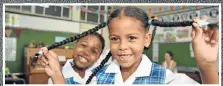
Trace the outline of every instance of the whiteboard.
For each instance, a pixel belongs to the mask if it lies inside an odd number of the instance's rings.
[[[16,44],[16,38],[10,37],[6,37],[5,40],[5,60],[8,61],[16,61],[16,46],[17,42]]]

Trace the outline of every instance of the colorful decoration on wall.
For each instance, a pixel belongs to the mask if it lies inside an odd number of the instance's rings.
[[[177,30],[176,34],[177,32],[176,36],[177,34],[177,37],[181,39],[182,38],[187,38],[189,35],[189,29],[185,29],[183,30]]]
[[[165,42],[176,42],[176,34],[174,32],[170,31],[168,31],[167,33],[166,31],[165,38]]]
[[[148,13],[159,13],[171,11],[183,10],[190,9],[197,9],[202,7],[197,5],[193,6],[189,5],[191,6],[163,6],[151,8],[144,8],[143,10],[147,12]],[[104,12],[106,14],[110,14],[111,13],[113,9],[108,9],[108,11],[102,10],[104,9],[100,10],[93,8],[89,8],[91,9],[87,10],[98,14],[102,14],[103,16]],[[76,9],[79,10],[83,11],[81,12],[86,12],[87,11],[85,6],[84,8],[82,5],[82,7],[78,5],[77,7],[76,5]]]
[[[18,28],[14,30],[15,33],[18,38],[19,38],[22,31],[22,29],[20,28]]]
[[[164,34],[160,33],[161,34],[156,34],[154,38],[154,42],[164,42]]]

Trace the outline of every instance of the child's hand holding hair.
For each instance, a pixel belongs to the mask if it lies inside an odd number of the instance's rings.
[[[40,64],[44,67],[45,71],[47,74],[48,75],[52,78],[54,84],[65,84],[65,81],[63,75],[61,71],[60,62],[59,64],[58,56],[52,51],[47,51],[49,50],[45,47],[40,49],[43,51],[43,55],[39,58],[40,60]]]
[[[218,28],[220,27],[211,27],[213,28],[203,27],[204,28],[199,27],[198,23],[193,23],[192,40],[192,45],[194,52],[195,57],[196,59],[197,65],[199,68],[202,75],[202,79],[203,83],[213,83],[217,84],[219,82],[218,77],[217,66],[216,61],[218,54]],[[207,16],[203,16],[202,20],[197,19],[199,18],[194,18],[194,22],[198,22],[203,21],[201,22],[207,21]]]

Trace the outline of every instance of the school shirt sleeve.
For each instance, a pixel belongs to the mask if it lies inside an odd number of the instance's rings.
[[[189,77],[185,74],[181,73],[174,73],[168,69],[166,71],[166,76],[165,83],[168,84],[199,84],[199,83]]]

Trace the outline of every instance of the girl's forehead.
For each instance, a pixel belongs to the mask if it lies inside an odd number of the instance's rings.
[[[101,42],[99,37],[95,35],[90,34],[82,38],[84,40],[88,40],[89,42],[93,42],[91,41],[95,42],[99,42],[100,43]]]
[[[78,40],[81,41],[89,42],[96,41],[94,42],[100,41],[98,37],[94,35],[90,35],[92,34],[88,35],[84,37],[83,37],[80,39]]]
[[[140,21],[136,19],[129,17],[124,17],[122,18],[114,18],[109,25],[109,32],[110,34],[115,33],[123,33],[121,34],[128,33],[143,33],[145,30],[144,26],[143,28]]]

